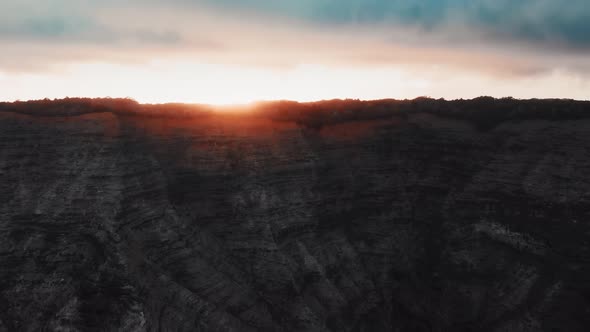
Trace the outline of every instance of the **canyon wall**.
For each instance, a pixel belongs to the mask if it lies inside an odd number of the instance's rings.
[[[590,118],[562,121],[535,119],[506,121],[485,130],[460,119],[418,111],[402,116],[344,122],[315,127],[248,114],[218,114],[179,118],[122,114],[106,111],[70,115],[0,111],[0,331],[419,331],[589,331],[590,321]]]

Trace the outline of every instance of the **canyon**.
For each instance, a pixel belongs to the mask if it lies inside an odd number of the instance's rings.
[[[351,102],[303,113],[289,103],[260,105],[260,111],[219,111],[183,109],[160,113],[158,104],[143,108],[133,104],[70,105],[53,107],[57,102],[0,106],[0,331],[542,331],[589,331],[590,319],[590,106],[583,104],[574,116],[559,117],[568,107],[539,101],[539,108],[552,108],[551,115],[525,110],[526,116],[474,120],[450,111],[431,111],[438,101],[426,100],[405,111],[391,101],[376,106],[378,115],[368,117]],[[133,111],[120,111],[132,105]]]

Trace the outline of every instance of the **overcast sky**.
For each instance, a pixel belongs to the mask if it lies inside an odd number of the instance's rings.
[[[590,99],[590,7],[585,0],[311,0],[128,0],[0,0],[0,100],[51,98],[69,96],[95,96],[130,97],[146,102],[174,101],[216,103],[241,103],[261,99],[284,99],[307,100],[335,98],[411,98],[423,95],[450,98],[468,98],[480,95]]]

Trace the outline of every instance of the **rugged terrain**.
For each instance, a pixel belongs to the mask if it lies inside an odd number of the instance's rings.
[[[116,104],[95,108],[51,108],[52,102],[46,102],[46,108],[0,107],[0,331],[486,331],[590,331],[590,106],[576,106],[587,113],[559,120],[560,106],[552,108],[552,116],[530,115],[524,117],[474,121],[449,111],[389,110],[387,104],[381,105],[379,116],[365,118],[360,111],[337,110],[354,116],[341,121],[327,121],[336,113],[327,106],[320,120],[298,119],[271,111],[280,105],[264,105],[268,112],[225,113],[197,112],[181,116],[159,115],[154,105],[149,113],[119,111]]]

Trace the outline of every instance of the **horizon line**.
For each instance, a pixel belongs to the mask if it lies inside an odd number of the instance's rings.
[[[448,99],[443,97],[419,96],[411,98],[382,98],[372,99],[350,98],[340,98],[342,97],[302,101],[291,99],[264,99],[241,103],[211,103],[197,102],[171,101],[152,103],[154,102],[143,102],[132,97],[113,97],[109,96],[101,97],[94,97],[70,96],[55,98],[30,99],[24,100],[17,99],[13,100],[0,100],[0,103],[6,103],[10,104],[17,103],[50,102],[72,100],[124,100],[133,102],[139,105],[150,105],[154,106],[163,105],[178,105],[197,106],[221,108],[244,107],[251,107],[267,103],[277,103],[284,102],[302,104],[309,104],[325,102],[338,101],[366,102],[389,101],[412,101],[425,99],[430,100],[451,102],[458,101],[470,101],[484,98],[488,99],[499,100],[532,101],[555,100],[585,102],[590,102],[590,99],[581,99],[554,97],[544,97],[520,98],[509,96],[497,97],[486,95],[483,95],[471,98],[458,98]]]

